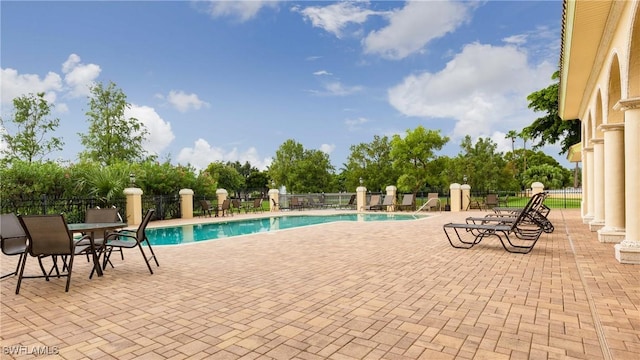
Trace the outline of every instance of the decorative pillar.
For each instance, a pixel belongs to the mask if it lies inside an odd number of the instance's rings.
[[[391,185],[385,188],[386,192],[386,196],[392,196],[393,200],[393,205],[387,207],[387,211],[391,212],[394,211],[395,211],[396,197],[397,193],[397,189],[395,186]]]
[[[586,182],[583,187],[583,196],[586,191],[586,206],[587,212],[583,219],[583,223],[587,224],[594,219],[594,176],[593,171],[594,157],[593,148],[591,147],[584,148],[585,160],[584,164],[586,169]]]
[[[600,138],[593,138],[591,141],[593,148],[593,182],[592,186],[594,195],[593,202],[594,207],[593,218],[589,223],[589,227],[592,232],[600,230],[604,225],[604,186],[605,188],[604,179],[604,139]]]
[[[142,223],[142,203],[141,198],[143,191],[139,188],[125,188],[123,192],[126,198],[126,221],[129,226],[136,226]]]
[[[217,205],[218,213],[221,213],[222,207],[223,202],[227,199],[228,195],[228,193],[226,189],[218,189],[216,190],[217,200]]]
[[[640,98],[633,98],[631,99],[621,99],[614,107],[615,110],[624,111],[624,121],[625,127],[624,132],[625,182],[625,239],[620,243],[615,245],[615,257],[620,263],[633,264],[640,264],[640,160],[640,122]]]
[[[582,143],[581,157],[582,161],[581,174],[581,202],[580,206],[581,216],[584,220],[588,214],[588,194],[587,189],[591,186],[588,182],[587,167],[587,161],[586,163],[587,154],[585,150],[586,146],[585,147],[586,142],[584,140]]]
[[[451,212],[457,212],[461,211],[461,202],[462,198],[461,185],[457,183],[454,183],[450,185],[450,196],[451,208]],[[464,184],[467,186],[469,185]]]
[[[624,123],[617,123],[615,124],[604,124],[599,127],[604,135],[604,197],[605,201],[604,216],[604,227],[598,231],[598,240],[601,242],[612,242],[619,243],[624,239],[625,233],[625,183],[624,174],[625,170],[624,145]]]
[[[544,191],[544,185],[540,182],[533,182],[531,185],[531,190],[532,188],[531,194],[532,196],[538,193],[540,193]]]
[[[193,218],[193,198],[194,192],[190,189],[182,189],[179,191],[180,199],[181,199],[180,204],[181,214],[181,218],[185,219],[189,219]]]
[[[366,204],[366,194],[367,190],[365,186],[360,186],[356,188],[357,197],[356,195],[357,210],[360,211],[364,211]]]
[[[279,210],[279,190],[277,189],[270,189],[268,193],[269,197],[270,205],[270,212],[278,212]]]
[[[460,186],[461,194],[461,206],[460,210],[463,211],[467,211],[469,210],[471,191],[470,185],[466,184],[466,183]]]

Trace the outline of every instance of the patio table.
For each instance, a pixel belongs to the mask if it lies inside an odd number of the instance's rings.
[[[94,241],[95,237],[94,236],[95,232],[102,231],[121,229],[122,228],[127,227],[127,223],[121,222],[116,222],[114,223],[71,223],[67,225],[68,228],[71,233],[81,233],[90,234],[91,242],[91,250],[94,264],[94,268],[99,277],[103,275]],[[101,247],[105,247],[104,243]]]

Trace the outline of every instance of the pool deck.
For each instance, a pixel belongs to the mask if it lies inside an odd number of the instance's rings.
[[[343,222],[174,246],[155,246],[160,265],[151,276],[136,249],[125,251],[125,262],[115,255],[114,268],[107,268],[104,277],[89,279],[90,266],[83,257],[76,258],[70,292],[64,293],[64,279],[24,279],[19,296],[15,294],[16,277],[1,280],[0,342],[3,348],[1,358],[35,358],[25,353],[43,349],[54,354],[37,358],[88,359],[590,359],[640,359],[640,265],[621,265],[614,259],[613,244],[602,244],[582,221],[578,210],[553,210],[550,215],[556,229],[553,234],[544,234],[532,252],[526,255],[506,253],[497,240],[487,239],[469,251],[450,247],[441,229],[444,222],[460,222],[471,213],[437,213],[428,219],[397,222]],[[2,256],[2,274],[12,270],[18,258]],[[37,261],[29,257],[26,271],[38,273]],[[217,221],[226,219],[198,218],[191,222]],[[235,215],[233,219],[267,215]],[[186,222],[173,220],[161,225]],[[10,354],[12,348],[22,355]]]

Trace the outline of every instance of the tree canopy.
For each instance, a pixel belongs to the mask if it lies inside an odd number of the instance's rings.
[[[146,153],[142,144],[148,133],[147,129],[138,119],[131,117],[125,118],[125,109],[130,106],[123,91],[111,81],[106,87],[100,83],[95,84],[91,89],[91,94],[89,98],[89,109],[86,114],[88,118],[89,128],[86,133],[78,133],[82,144],[86,148],[81,154],[81,158],[88,159],[107,165],[120,161],[136,162],[146,158]]]
[[[0,123],[5,130],[1,135],[2,140],[6,143],[6,148],[1,151],[6,160],[22,159],[30,163],[35,160],[40,160],[45,156],[55,151],[62,150],[64,144],[61,138],[49,135],[56,130],[59,125],[59,118],[49,118],[53,107],[44,97],[45,95],[42,91],[41,93],[24,95],[13,99],[14,115],[7,123],[0,117]],[[12,123],[16,128],[15,134],[11,135],[8,131]]]

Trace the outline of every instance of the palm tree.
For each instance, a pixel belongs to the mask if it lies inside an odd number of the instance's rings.
[[[515,152],[515,141],[518,136],[518,133],[514,130],[509,130],[506,134],[505,138],[509,139],[510,138],[512,142],[512,154],[516,153]]]

